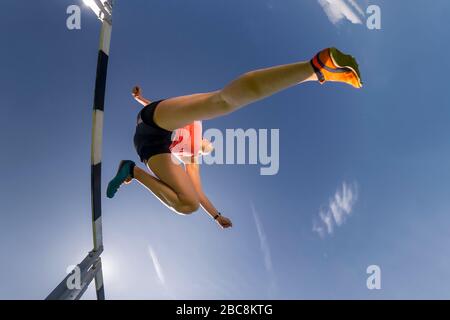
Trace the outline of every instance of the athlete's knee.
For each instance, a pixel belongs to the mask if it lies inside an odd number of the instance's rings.
[[[247,93],[252,96],[253,99],[257,99],[262,96],[264,91],[261,85],[261,81],[259,81],[257,75],[258,71],[252,71],[245,73],[241,78],[243,85],[244,86]]]
[[[174,209],[179,213],[182,214],[187,215],[191,214],[195,212],[199,209],[200,205],[199,200],[197,199],[190,199],[181,202],[176,205],[175,205]]]
[[[229,95],[228,94],[226,90],[220,90],[222,91],[218,91],[212,98],[213,100],[212,102],[216,109],[220,111],[221,114],[227,114],[232,112],[238,107],[238,103]]]
[[[248,72],[242,75],[236,80],[232,82],[219,92],[218,96],[222,104],[222,108],[228,113],[257,100],[258,100],[264,95],[264,91],[260,83],[255,75],[256,71],[251,71],[253,72]]]

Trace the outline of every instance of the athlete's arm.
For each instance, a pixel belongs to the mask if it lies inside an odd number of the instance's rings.
[[[140,87],[139,86],[135,86],[132,91],[132,95],[136,101],[145,106],[149,105],[151,102],[151,101],[147,99],[142,96],[142,91]]]
[[[227,217],[221,216],[219,212],[210,201],[203,191],[200,174],[200,169],[199,164],[195,161],[189,163],[185,163],[186,171],[188,175],[193,183],[195,189],[199,197],[200,204],[202,207],[213,219],[216,218],[217,223],[223,227],[223,228],[227,228],[232,226],[231,222]]]

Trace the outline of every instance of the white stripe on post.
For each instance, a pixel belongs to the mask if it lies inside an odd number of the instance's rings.
[[[93,128],[92,137],[91,164],[95,165],[101,162],[102,156],[102,150],[103,130],[103,126],[104,112],[96,108],[93,113]]]
[[[100,216],[99,218],[94,221],[94,244],[95,250],[103,245],[102,232],[102,217]]]
[[[104,21],[102,25],[102,30],[100,38],[100,48],[105,54],[109,56],[110,48],[111,37],[112,29],[112,25],[111,25],[106,21]]]

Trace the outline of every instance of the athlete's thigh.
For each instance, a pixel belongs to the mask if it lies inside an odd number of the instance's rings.
[[[193,200],[198,199],[198,196],[193,185],[191,180],[181,165],[175,163],[172,159],[172,155],[168,153],[152,156],[147,162],[147,165],[150,169],[160,180],[171,188],[178,196],[182,200]]]
[[[219,91],[198,94],[176,97],[165,100],[160,103],[156,109],[154,115],[154,122],[164,129],[171,131],[181,128],[197,120],[207,120],[225,114],[227,110],[225,102],[220,97]]]

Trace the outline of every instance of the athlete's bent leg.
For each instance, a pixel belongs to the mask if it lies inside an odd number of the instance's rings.
[[[149,190],[171,209],[178,213],[185,214],[189,214],[197,211],[200,205],[198,196],[191,181],[181,166],[174,163],[170,154],[160,154],[152,157],[147,161],[147,165],[152,172],[158,177],[156,178],[140,168],[136,167],[134,173],[134,178]]]

